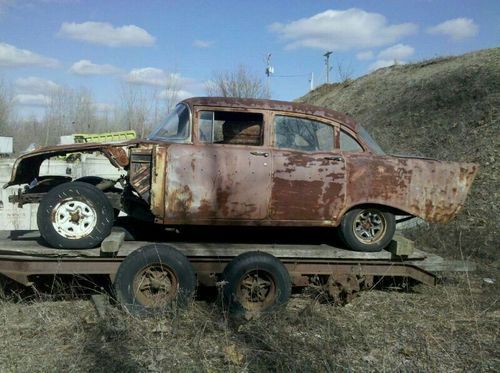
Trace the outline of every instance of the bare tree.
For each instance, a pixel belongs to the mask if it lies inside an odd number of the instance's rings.
[[[207,95],[212,96],[248,98],[270,98],[270,93],[268,88],[264,81],[256,75],[251,73],[245,66],[241,65],[235,71],[229,71],[215,72],[211,81],[206,84],[206,89]]]
[[[74,129],[78,132],[94,132],[98,129],[97,126],[97,116],[92,93],[88,88],[81,88],[74,94],[74,103],[72,123]]]
[[[45,133],[43,145],[47,145],[54,142],[59,134],[71,131],[71,115],[70,111],[72,107],[73,95],[74,92],[70,88],[61,86],[50,92],[48,105],[45,114],[43,121],[45,128]]]
[[[164,106],[164,112],[168,113],[173,110],[173,109],[179,100],[180,84],[179,78],[178,74],[171,73],[168,78],[166,82],[163,91],[159,93],[163,100]]]
[[[12,109],[12,95],[9,86],[5,83],[3,79],[0,79],[0,136],[6,134],[9,125],[9,121]]]
[[[135,84],[123,83],[121,87],[121,91],[122,115],[124,127],[129,130],[136,130],[140,137],[144,137],[145,133],[151,128],[151,112],[154,105],[153,104],[157,95],[157,89],[153,89],[149,87]]]
[[[347,63],[342,62],[338,61],[336,66],[337,68],[337,72],[341,83],[345,83],[351,80],[352,80],[353,73],[354,71],[351,62]]]

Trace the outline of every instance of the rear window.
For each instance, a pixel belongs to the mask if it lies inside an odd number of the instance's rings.
[[[350,135],[342,130],[341,129],[340,136],[340,150],[346,152],[363,152],[363,149],[359,143]]]
[[[334,131],[333,127],[324,123],[302,118],[276,115],[275,120],[275,134],[274,145],[278,148],[287,148],[305,151],[332,151],[334,144]]]

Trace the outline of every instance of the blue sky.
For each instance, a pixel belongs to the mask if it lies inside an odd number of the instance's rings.
[[[49,99],[49,90],[65,85],[73,88],[88,87],[93,93],[95,101],[104,108],[118,104],[120,85],[127,84],[154,87],[160,93],[174,84],[181,96],[204,95],[206,82],[213,76],[214,71],[233,70],[241,63],[265,79],[266,54],[271,53],[274,72],[270,85],[273,99],[292,100],[306,93],[309,87],[309,75],[313,73],[316,86],[325,82],[324,52],[333,50],[332,64],[340,64],[356,78],[374,69],[397,62],[402,63],[498,46],[500,41],[500,0],[455,1],[449,0],[406,0],[328,1],[324,0],[254,1],[222,0],[212,1],[40,0],[0,0],[0,78],[12,85],[18,112],[25,113],[43,110]],[[339,80],[338,71],[333,68],[331,80]]]

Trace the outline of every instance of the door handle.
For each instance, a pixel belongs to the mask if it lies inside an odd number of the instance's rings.
[[[269,153],[268,152],[260,151],[253,151],[249,153],[256,156],[260,156],[267,157],[269,156]]]
[[[334,161],[338,162],[343,161],[343,157],[339,156],[328,156],[323,158],[326,160]]]

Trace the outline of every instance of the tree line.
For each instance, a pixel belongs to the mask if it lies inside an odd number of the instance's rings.
[[[51,89],[44,95],[48,98],[41,115],[21,115],[17,109],[13,88],[0,76],[0,136],[10,136],[14,138],[15,153],[23,151],[33,144],[40,146],[54,145],[59,143],[60,136],[78,133],[95,133],[128,130],[135,130],[139,137],[145,137],[168,114],[180,99],[180,87],[173,84],[167,87],[159,86],[149,86],[126,83],[120,85],[117,104],[104,106],[96,103],[93,93],[89,88],[83,87],[77,89],[66,86],[60,86]],[[234,71],[214,72],[211,79],[205,84],[205,95],[212,96],[254,98],[270,98],[270,93],[264,81],[256,75],[251,73],[245,66],[240,66]]]

